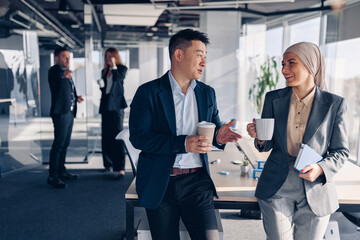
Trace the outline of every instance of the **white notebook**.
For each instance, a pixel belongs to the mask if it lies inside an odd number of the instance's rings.
[[[311,164],[316,163],[323,159],[321,155],[320,155],[314,150],[312,148],[305,144],[302,144],[299,151],[295,161],[294,168],[301,172],[302,172],[302,169]]]

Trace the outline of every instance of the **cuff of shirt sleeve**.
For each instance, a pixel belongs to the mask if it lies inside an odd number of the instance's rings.
[[[265,145],[266,141],[263,141],[263,143],[260,142],[260,140],[256,140],[256,143],[259,148],[263,148]]]
[[[112,70],[117,70],[117,67],[112,67]]]
[[[216,138],[218,133],[218,130],[216,130],[214,135],[215,137],[215,143],[220,146],[223,146],[225,144],[223,143],[219,143]]]
[[[186,153],[186,147],[185,149],[186,139],[187,135],[178,135],[180,136],[176,136],[174,140],[175,140],[174,142],[174,146],[172,150],[173,153],[176,154]]]
[[[215,137],[215,141],[219,146],[223,146],[224,144],[225,143],[221,143],[217,142],[216,138]]]

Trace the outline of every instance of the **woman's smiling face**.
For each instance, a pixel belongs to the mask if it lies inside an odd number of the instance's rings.
[[[291,52],[286,52],[288,53],[284,53],[283,57],[282,66],[282,73],[284,77],[287,82],[287,86],[296,87],[302,86],[306,84],[313,84],[313,79],[310,72],[309,71],[305,66],[297,55]]]

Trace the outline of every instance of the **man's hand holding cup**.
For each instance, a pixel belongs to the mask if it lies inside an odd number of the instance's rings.
[[[212,145],[209,141],[209,137],[207,136],[198,136],[192,135],[194,136],[188,136],[186,139],[186,150],[187,152],[202,153],[206,153],[211,151],[211,147]]]
[[[206,153],[211,151],[212,142],[214,136],[215,124],[214,124],[210,122],[202,121],[197,124],[197,130],[198,136],[188,136],[186,139],[186,148],[187,152]]]

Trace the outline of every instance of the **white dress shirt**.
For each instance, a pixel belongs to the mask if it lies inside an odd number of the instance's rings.
[[[186,94],[183,94],[180,87],[174,78],[170,70],[168,73],[174,102],[176,119],[176,131],[177,135],[197,135],[198,113],[196,97],[194,90],[196,86],[196,81],[192,79],[190,85],[188,88]],[[194,168],[203,166],[199,153],[186,153],[184,154],[177,154],[174,165],[174,168]]]

